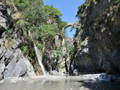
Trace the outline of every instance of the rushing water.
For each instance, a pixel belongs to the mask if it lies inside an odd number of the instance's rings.
[[[17,80],[15,78],[11,79],[5,80],[1,83],[0,84],[0,90],[120,90],[120,85],[119,83],[111,82],[87,82],[82,79],[84,78],[78,77],[73,77],[57,76],[49,76],[45,75],[45,76],[34,77],[30,77],[24,78]]]
[[[45,68],[40,59],[36,45],[34,44],[35,51],[37,58],[38,62],[41,67],[43,74],[46,75],[46,72]]]
[[[37,47],[36,47],[35,43],[34,43],[34,47],[37,58],[39,64],[41,68],[44,75],[46,75],[47,72],[46,71],[44,66],[41,61],[39,56]],[[33,42],[34,42],[32,36],[30,31],[29,30],[29,35],[31,38]]]

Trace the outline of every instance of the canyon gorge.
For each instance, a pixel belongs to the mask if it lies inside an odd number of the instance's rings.
[[[87,0],[80,6],[78,6],[78,11],[76,17],[78,17],[78,21],[74,22],[70,22],[68,23],[64,21],[59,17],[63,15],[56,9],[52,6],[44,5],[43,0],[33,0],[29,1],[25,0],[21,0],[21,2],[14,0],[0,0],[0,80],[3,80],[14,77],[15,78],[26,78],[38,76],[39,77],[47,76],[52,75],[49,77],[55,78],[60,75],[64,76],[76,76],[79,81],[81,74],[85,78],[87,73],[91,80],[101,80],[110,81],[114,82],[117,88],[118,89],[111,89],[107,87],[107,89],[100,88],[98,89],[93,85],[94,89],[87,88],[85,89],[81,88],[80,90],[115,90],[119,90],[119,83],[115,82],[120,82],[120,0]],[[73,39],[65,35],[65,31],[67,27],[71,27],[76,30],[76,32]],[[71,79],[68,79],[68,83],[71,80]],[[72,90],[78,90],[76,88]],[[35,80],[36,85],[38,85]],[[64,89],[61,88],[57,90]],[[56,83],[59,85],[59,82]],[[74,83],[69,83],[72,84]]]

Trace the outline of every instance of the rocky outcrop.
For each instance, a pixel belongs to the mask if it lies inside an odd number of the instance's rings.
[[[69,54],[66,50],[67,47],[68,47],[69,47],[69,48],[73,46],[73,42],[72,44],[73,40],[72,39],[68,37],[64,38],[60,35],[59,34],[54,37],[49,37],[45,40],[45,44],[44,49],[43,57],[42,61],[43,59],[43,64],[44,64],[48,72],[49,70],[50,74],[51,72],[55,70],[55,71],[62,72],[68,72],[69,62],[70,56],[66,54]],[[66,47],[65,45],[65,41],[67,45],[69,45]]]
[[[1,42],[0,57],[0,67],[1,65],[0,70],[0,79],[11,77],[18,77],[25,76],[36,75],[32,73],[35,72],[32,70],[34,69],[30,69],[30,67],[33,68],[31,67],[33,66],[28,65],[30,66],[27,65],[28,64],[29,64],[29,61],[27,60],[25,58],[22,54],[22,53],[19,47],[21,43],[20,44],[18,37],[17,39],[13,38],[15,39],[11,39],[11,41],[8,41],[8,38],[2,38],[4,39],[2,43]],[[26,63],[24,62],[28,61],[27,62],[27,64]],[[20,35],[19,39],[21,37]],[[13,45],[12,47],[12,44],[15,44]],[[14,45],[16,46],[14,47],[13,47]],[[2,44],[3,42],[3,46]]]
[[[45,67],[50,74],[54,74],[57,75],[59,74],[58,71],[64,72],[68,71],[69,63],[69,58],[70,58],[69,54],[66,50],[66,43],[67,41],[68,47],[72,47],[73,43],[69,43],[73,40],[68,37],[64,38],[64,31],[63,34],[61,29],[56,36],[51,36],[47,35],[45,40],[43,41],[45,42],[39,42],[38,44],[37,40],[33,40],[28,34],[26,37],[26,33],[23,26],[19,23],[23,20],[19,19],[21,18],[21,14],[17,9],[13,3],[9,1],[3,1],[5,2],[0,2],[0,19],[1,17],[0,24],[0,79],[2,79],[10,77],[22,77],[27,76],[42,75],[43,73],[40,65],[39,62],[42,61],[45,66]],[[38,47],[40,43],[45,47],[41,48]],[[35,49],[35,45],[37,46],[36,48],[38,48],[38,53],[36,53]],[[73,24],[71,23],[67,25],[70,26]],[[38,57],[40,58],[38,62]],[[39,50],[40,48],[41,50],[41,51]]]
[[[77,23],[77,26],[81,26],[79,27],[78,27],[75,35],[74,46],[74,53],[73,60],[71,60],[73,67],[71,70],[76,70],[79,72],[101,72],[113,73],[118,72],[120,71],[120,56],[119,58],[120,49],[119,51],[120,45],[120,39],[119,35],[120,31],[119,17],[119,13],[120,11],[116,8],[119,7],[119,4],[114,3],[114,1],[106,0],[100,0],[102,1],[96,0],[90,0],[90,2],[88,3],[86,3],[79,7],[78,15],[76,16],[80,16],[80,18]]]
[[[2,79],[10,77],[16,77],[31,76],[35,75],[33,67],[29,61],[29,60],[24,57],[20,48],[21,48],[21,47],[25,42],[22,28],[19,26],[13,26],[13,22],[14,20],[12,16],[12,12],[10,6],[6,3],[2,4],[4,3],[0,2],[0,79]]]

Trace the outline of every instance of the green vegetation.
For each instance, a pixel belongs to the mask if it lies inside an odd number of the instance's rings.
[[[103,14],[105,15],[109,12],[105,12]]]
[[[53,5],[49,6],[50,5],[44,5],[44,9],[46,13],[47,11],[51,17],[60,16],[64,15],[63,14],[55,8],[54,9]]]
[[[28,5],[28,0],[13,0],[14,4],[17,6],[27,7]]]
[[[5,46],[10,49],[13,44],[15,44],[16,40],[15,42],[15,39],[9,38],[5,41]]]
[[[66,51],[68,54],[69,50],[70,50],[67,42],[65,42]]]
[[[86,4],[89,4],[91,0],[86,0]]]
[[[75,34],[73,34],[73,40],[75,40]]]
[[[115,0],[115,3],[118,4],[120,3],[120,0]]]
[[[65,67],[62,67],[62,69],[65,69]]]
[[[93,28],[96,29],[98,29],[100,26],[101,18],[97,17],[97,19],[95,21],[97,22],[95,23]]]
[[[78,6],[78,11],[76,17],[80,18],[81,17],[83,16],[83,12],[78,12],[82,10],[81,9],[86,7],[88,5],[90,5],[88,4],[92,1],[90,0],[85,0],[85,4],[84,2],[81,6]]]
[[[23,51],[23,55],[27,55],[28,51],[28,47],[26,46],[24,46],[22,47]]]
[[[30,4],[28,9],[27,7],[27,10],[25,14],[26,23],[26,27],[28,31],[30,31],[33,35],[34,33],[34,37],[33,37],[35,40],[38,39],[41,41],[43,41],[48,35],[53,36],[54,36],[58,33],[59,29],[59,27],[58,27],[53,23],[57,22],[54,20],[57,20],[59,24],[60,22],[62,25],[63,26],[67,24],[67,23],[61,21],[60,15],[61,17],[62,15],[55,7],[54,9],[52,4],[51,6],[45,5],[45,6],[40,4],[42,3],[40,2],[41,0],[39,1],[35,1],[31,4]],[[45,23],[47,22],[51,22],[49,24]],[[52,20],[52,21],[49,20],[53,19]],[[42,6],[39,6],[40,5]]]
[[[104,32],[106,29],[104,26],[101,31],[102,32]]]
[[[62,57],[63,57],[62,47],[60,47],[62,46],[58,47],[56,51],[57,55],[57,57],[61,58]]]
[[[22,51],[24,56],[29,56],[31,58],[35,58],[35,52],[33,47],[32,49],[30,45],[28,46],[29,45],[25,45],[23,46],[22,47]]]
[[[119,10],[120,12],[120,4],[118,4],[116,8],[117,8],[116,10],[116,14]]]
[[[70,49],[69,53],[71,58],[72,56],[73,58],[74,52],[74,47],[73,45]]]
[[[80,39],[79,45],[76,47],[78,48],[82,47],[81,46],[82,41]]]
[[[67,22],[62,21],[61,17],[62,15],[62,13],[60,11],[53,7],[53,5],[49,6],[50,5],[44,5],[43,1],[41,0],[13,0],[13,2],[18,9],[22,15],[21,19],[16,22],[15,26],[21,26],[24,31],[23,32],[24,35],[26,39],[27,43],[29,43],[29,46],[28,44],[21,47],[24,55],[28,55],[32,57],[34,57],[34,55],[35,55],[32,41],[37,45],[38,48],[42,51],[44,45],[43,44],[45,39],[49,37],[49,36],[52,37],[56,36],[58,33],[62,33],[62,28],[64,28],[67,24]],[[62,56],[62,51],[61,47],[56,50],[58,54],[58,56]],[[33,39],[33,40],[31,40],[31,36],[30,38],[29,33],[30,32]],[[24,9],[21,9],[22,8]]]
[[[79,31],[81,31],[81,29],[85,26],[81,24]]]
[[[112,0],[110,1],[116,4],[117,4],[116,10],[116,14],[119,10],[120,12],[120,0]]]

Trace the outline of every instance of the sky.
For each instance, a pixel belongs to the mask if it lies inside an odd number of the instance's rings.
[[[85,0],[42,0],[44,1],[44,5],[49,5],[53,4],[53,7],[58,9],[63,15],[61,18],[63,19],[61,20],[68,22],[68,23],[77,21],[79,19],[74,17],[76,16],[78,10],[78,6],[79,6],[84,3]],[[71,31],[73,32],[68,32],[72,29],[69,27],[67,29],[67,33],[69,37],[73,38],[73,33],[74,35],[76,30]]]

